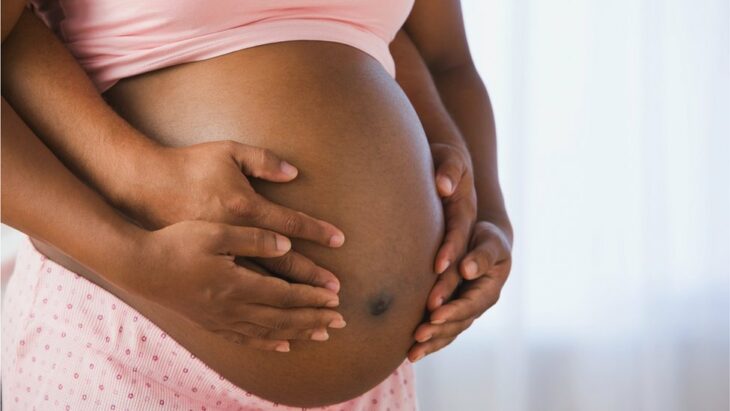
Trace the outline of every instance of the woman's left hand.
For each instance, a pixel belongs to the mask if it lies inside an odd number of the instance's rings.
[[[436,254],[434,265],[435,272],[441,274],[465,253],[472,229],[477,217],[477,200],[470,154],[462,142],[440,142],[430,144],[430,147],[436,170],[435,178],[437,191],[442,198],[446,228],[443,242]]]
[[[414,334],[417,343],[412,346],[407,357],[414,362],[448,345],[476,319],[497,302],[511,269],[511,245],[505,232],[495,224],[485,221],[480,221],[475,225],[471,240],[469,253],[464,257],[458,267],[452,266],[444,272],[434,286],[427,303],[430,314],[430,322],[419,325]],[[442,305],[450,295],[453,299]]]
[[[493,223],[482,221],[475,224],[477,217],[477,203],[471,159],[466,148],[459,143],[432,143],[431,148],[436,170],[436,184],[438,193],[443,199],[446,230],[443,242],[436,254],[434,270],[441,274],[427,298],[427,308],[430,312],[430,321],[419,325],[414,334],[417,343],[409,350],[408,358],[414,362],[448,345],[477,318],[496,303],[511,268],[511,244],[503,230]],[[450,297],[454,299],[444,304]],[[460,264],[453,263],[460,259]]]

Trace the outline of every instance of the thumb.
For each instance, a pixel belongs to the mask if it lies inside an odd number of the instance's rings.
[[[253,177],[275,182],[286,182],[291,180],[297,176],[298,170],[291,164],[281,159],[270,150],[263,148],[255,147],[235,142],[231,142],[231,154],[244,174]]]
[[[436,187],[438,192],[441,197],[447,197],[453,194],[460,182],[463,174],[464,168],[463,164],[454,156],[451,156],[440,163],[437,167],[435,181],[436,179]]]

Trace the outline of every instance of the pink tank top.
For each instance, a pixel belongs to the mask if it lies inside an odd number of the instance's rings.
[[[391,75],[395,76],[395,65],[387,47],[406,19],[415,0],[188,0],[30,0],[30,4],[35,13],[61,38],[101,92],[106,91],[120,79],[182,63],[207,59],[250,47],[271,43],[296,40],[317,40],[341,43],[357,48],[377,59]]]

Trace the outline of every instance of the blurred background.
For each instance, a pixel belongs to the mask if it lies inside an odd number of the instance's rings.
[[[463,0],[462,5],[472,54],[490,93],[497,119],[500,178],[515,231],[513,270],[499,302],[451,346],[416,365],[422,411],[461,410],[581,410],[729,410],[730,244],[730,3],[726,0],[551,0]]]
[[[473,56],[492,97],[497,122],[501,182],[515,230],[513,271],[499,302],[450,347],[416,364],[421,411],[604,410],[729,410],[730,248],[730,5],[728,0],[550,0],[463,0],[464,16]],[[2,226],[2,260],[5,278],[19,235]]]

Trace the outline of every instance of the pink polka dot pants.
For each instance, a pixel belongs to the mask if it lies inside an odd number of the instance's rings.
[[[55,263],[37,251],[27,237],[16,259],[15,270],[4,293],[2,328],[2,404],[5,411],[92,410],[114,410],[123,411],[156,410],[207,411],[302,410],[267,401],[239,388],[207,366],[137,311],[104,289]],[[407,360],[384,381],[363,395],[347,402],[317,409],[337,411],[344,410],[412,411],[417,409],[413,369]]]

